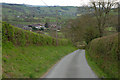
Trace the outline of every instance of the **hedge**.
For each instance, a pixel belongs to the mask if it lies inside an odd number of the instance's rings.
[[[19,46],[25,46],[32,45],[33,44],[42,46],[47,45],[54,45],[55,47],[56,43],[56,38],[55,38],[42,34],[34,33],[36,32],[27,31],[17,27],[15,27],[5,22],[2,22],[2,40],[4,43],[9,41],[13,43],[14,45]],[[58,45],[69,45],[70,43],[71,42],[65,39],[58,39]]]
[[[86,50],[88,54],[94,62],[98,65],[101,70],[103,70],[107,75],[108,73],[108,77],[113,78],[118,78],[120,75],[119,76],[120,71],[118,67],[119,67],[120,61],[120,49],[119,51],[120,45],[118,43],[118,33],[112,35],[99,38],[96,39],[91,41],[88,45]]]

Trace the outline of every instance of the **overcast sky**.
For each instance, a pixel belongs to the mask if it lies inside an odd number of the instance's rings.
[[[80,6],[88,3],[90,1],[88,0],[0,0],[0,4],[2,2],[8,3],[12,3],[23,4],[38,5],[45,5],[45,3],[50,6],[58,5],[61,6]]]

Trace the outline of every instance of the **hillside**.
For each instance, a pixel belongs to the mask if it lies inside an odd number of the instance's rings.
[[[37,7],[33,6],[24,5],[20,4],[22,5],[18,4],[2,4],[3,6],[3,12],[4,14],[5,12],[4,16],[5,15],[9,14],[10,17],[11,14],[15,14],[14,17],[17,16],[15,17],[20,16],[24,14],[25,17],[30,17],[28,16],[37,17],[44,16],[42,17],[47,16],[55,16],[56,12],[56,10],[58,10],[58,14],[64,16],[75,16],[76,15],[77,7],[73,7],[67,6],[69,7],[59,6],[48,6],[50,7],[43,6],[41,7],[37,6],[39,7],[35,6]],[[10,12],[9,13],[5,13],[6,12]]]
[[[66,19],[69,19],[74,18],[78,15],[76,14],[82,14],[89,13],[89,12],[86,7],[79,7],[79,11],[78,12],[78,7],[70,6],[48,6],[50,7],[42,6],[36,6],[21,4],[13,4],[4,3],[0,4],[2,5],[2,10],[3,8],[2,14],[5,14],[1,16],[3,17],[3,21],[8,21],[6,22],[14,23],[15,25],[15,21],[17,24],[18,20],[20,22],[33,22],[31,23],[40,22],[45,22],[47,19],[47,21],[49,20],[51,22],[55,22],[56,18],[56,9],[58,12],[58,16],[60,21],[62,21]]]

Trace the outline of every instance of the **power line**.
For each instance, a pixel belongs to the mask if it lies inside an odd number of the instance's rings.
[[[49,7],[46,2],[45,2],[42,0],[41,1],[48,7]]]
[[[58,32],[57,34],[58,26],[57,28],[58,24],[57,26],[58,22],[58,10],[56,10],[56,47],[58,44]],[[47,3],[42,0],[41,0],[46,6],[50,8],[47,4]]]

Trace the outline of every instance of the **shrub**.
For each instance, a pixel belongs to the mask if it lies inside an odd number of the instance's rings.
[[[99,33],[95,27],[89,27],[85,30],[84,39],[87,44],[94,39],[99,37]]]

